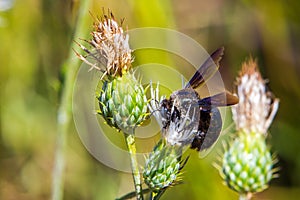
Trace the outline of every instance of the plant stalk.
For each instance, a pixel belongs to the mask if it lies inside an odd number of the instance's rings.
[[[134,191],[132,192],[131,192],[119,198],[114,199],[116,200],[123,200],[130,199],[136,196],[136,192]],[[142,194],[145,194],[150,192],[150,190],[151,189],[147,188],[142,190]]]
[[[143,196],[142,189],[141,179],[139,171],[138,163],[136,155],[136,151],[135,140],[134,134],[128,134],[124,133],[125,138],[128,150],[130,154],[131,167],[134,183],[135,190],[136,194],[136,199],[139,200],[143,200]]]
[[[70,50],[68,58],[65,62],[62,67],[64,74],[65,80],[62,86],[61,93],[60,102],[57,115],[57,140],[55,156],[54,161],[54,165],[52,177],[52,193],[51,200],[59,200],[63,199],[64,183],[64,172],[66,160],[65,156],[67,144],[67,134],[69,125],[72,118],[72,94],[76,73],[79,67],[79,59],[74,59],[74,51]],[[74,37],[75,39],[87,34],[89,30],[86,24],[87,24],[89,15],[87,14],[91,0],[82,0],[80,5]],[[79,48],[73,45],[74,49]]]
[[[251,200],[252,196],[252,193],[242,193],[244,194],[240,194],[239,199],[240,200]]]
[[[150,196],[150,200],[159,200],[164,193],[165,191],[165,189],[163,189],[157,192],[152,192]]]

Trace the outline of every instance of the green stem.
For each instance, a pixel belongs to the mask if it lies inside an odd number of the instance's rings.
[[[252,196],[252,193],[241,193],[239,197],[239,200],[251,200]]]
[[[153,200],[159,200],[165,191],[165,189],[163,189],[158,192],[152,192],[151,195],[150,199]]]
[[[52,200],[59,200],[63,199],[64,183],[65,154],[66,149],[67,145],[67,137],[68,127],[72,118],[72,113],[71,109],[72,105],[72,97],[73,85],[75,80],[75,76],[77,71],[79,67],[79,59],[74,59],[74,51],[70,50],[68,58],[62,67],[65,77],[65,81],[62,88],[60,102],[57,115],[57,140],[53,172],[52,189]],[[85,28],[89,18],[88,11],[91,0],[82,0],[81,5],[79,10],[77,24],[74,36],[75,39],[82,36],[87,34],[89,29]],[[79,47],[74,46],[74,50]]]
[[[130,199],[136,196],[136,192],[134,191],[132,192],[131,192],[119,198],[114,199],[116,200],[123,200]],[[142,190],[142,194],[145,194],[150,192],[150,190],[151,189],[147,188]]]
[[[134,134],[128,134],[124,133],[125,138],[128,150],[129,150],[130,155],[131,167],[134,183],[136,195],[136,199],[139,200],[143,200],[143,196],[142,189],[141,179],[139,171],[138,163],[136,155],[136,150]]]
[[[154,200],[157,194],[156,192],[151,192],[149,200]]]

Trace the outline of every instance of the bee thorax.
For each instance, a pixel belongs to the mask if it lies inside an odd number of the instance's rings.
[[[178,145],[180,146],[189,145],[193,142],[194,138],[197,134],[199,126],[200,114],[199,106],[197,104],[199,98],[193,90],[185,89],[183,90],[176,91],[171,95],[170,99],[164,99],[161,103],[161,112],[163,128],[163,134],[168,143],[172,145]]]

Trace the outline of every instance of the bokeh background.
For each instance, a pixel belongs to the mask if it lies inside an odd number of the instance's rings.
[[[64,138],[60,136],[60,127],[57,121],[58,109],[61,104],[61,91],[64,86],[68,67],[76,67],[79,63],[71,49],[75,33],[82,38],[89,38],[89,32],[92,27],[92,18],[87,12],[80,15],[82,4],[86,3],[90,11],[96,15],[102,15],[102,8],[110,8],[118,19],[125,18],[124,27],[129,29],[150,26],[171,28],[186,34],[197,41],[210,52],[220,46],[224,46],[226,50],[222,63],[221,73],[228,89],[232,89],[235,77],[243,61],[251,55],[257,59],[262,73],[269,81],[269,87],[280,100],[280,108],[270,130],[269,144],[279,159],[280,177],[272,181],[268,190],[256,195],[254,199],[298,199],[300,194],[300,135],[299,131],[300,95],[300,2],[296,0],[258,1],[212,0],[208,1],[188,0],[140,1],[128,0],[94,1],[64,0],[0,0],[0,199],[50,199],[52,190],[52,176],[55,163],[56,152],[63,154],[65,159],[63,199],[112,199],[133,190],[131,175],[113,170],[103,165],[91,156],[82,144],[71,118]],[[223,149],[219,144],[205,159],[199,159],[195,152],[189,152],[190,158],[183,177],[184,183],[168,190],[162,199],[239,199],[236,194],[223,185],[217,170],[212,167],[212,162],[216,161],[216,151]],[[137,52],[136,63],[159,62],[181,68],[177,64],[167,59],[165,53],[151,52]],[[65,141],[62,151],[58,150],[61,138]],[[85,21],[85,25],[78,30],[80,20]]]

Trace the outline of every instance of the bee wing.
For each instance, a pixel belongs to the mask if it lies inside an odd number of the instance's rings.
[[[224,47],[221,47],[212,53],[208,59],[202,64],[190,80],[185,87],[185,88],[189,88],[191,87],[194,89],[198,87],[207,81],[209,78],[213,76],[218,69],[219,67],[219,62],[221,59],[224,53]]]
[[[210,107],[232,106],[231,105],[237,104],[239,101],[238,97],[232,94],[227,91],[225,92],[219,93],[215,95],[208,97],[202,99],[197,102],[201,109],[208,110],[212,108]]]
[[[196,149],[198,151],[207,150],[211,148],[217,140],[219,137],[222,127],[222,120],[220,112],[218,108],[213,108],[210,110],[201,110],[200,116],[199,127],[199,131],[193,141],[190,148],[192,149]]]
[[[218,108],[212,108],[210,111],[210,117],[211,115],[210,122],[208,129],[206,131],[206,135],[200,148],[199,155],[200,158],[202,158],[206,156],[213,148],[217,141],[220,136],[220,135],[222,128],[222,120],[220,112]]]

